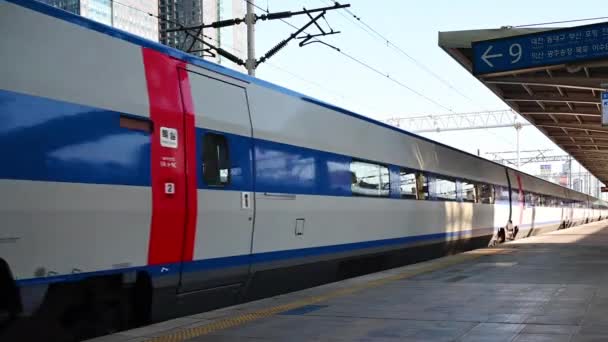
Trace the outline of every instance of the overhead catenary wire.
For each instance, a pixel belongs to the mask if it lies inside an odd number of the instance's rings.
[[[351,10],[347,8],[343,10],[351,16],[344,15],[341,11],[339,13],[345,18],[354,23],[359,23],[358,27],[372,37],[383,41],[388,46],[406,57],[417,66],[441,82],[446,86],[462,97],[473,103],[475,103],[472,99],[453,86],[449,82],[438,75],[425,65],[409,54],[396,44],[387,38],[378,31],[364,21]],[[490,132],[487,128],[483,131],[491,137],[497,137],[508,145],[512,145],[514,143],[497,132]],[[330,0],[321,0],[322,2],[329,3],[334,3]]]
[[[342,10],[349,15],[343,15],[343,13],[339,12],[344,17],[357,26],[373,38],[381,40],[383,44],[405,57],[411,62],[419,68],[430,75],[451,90],[468,101],[474,103],[474,100],[462,92],[448,81],[436,73],[430,68],[408,53],[401,47],[389,39],[362,19],[361,17],[356,15],[352,10],[346,8]],[[326,3],[334,3],[330,0],[321,0]]]
[[[425,95],[418,91],[410,87],[404,83],[392,77],[387,73],[385,73],[365,62],[345,52],[341,49],[329,44],[328,44],[317,38],[314,38],[314,41],[322,43],[337,52],[369,70],[387,79],[401,87],[437,106],[442,108],[452,113],[455,113],[452,109]],[[268,14],[267,10],[257,5],[249,0],[243,0],[246,2],[251,4],[259,10],[260,10]],[[298,27],[283,19],[279,19],[284,23],[289,26],[295,29],[298,29]]]
[[[375,73],[388,79],[399,86],[404,88],[418,96],[430,102],[431,103],[448,111],[454,113],[452,109],[415,90],[404,83],[396,79],[374,67],[360,60],[336,47],[326,43],[314,37],[314,41],[320,42],[362,66]],[[115,0],[111,0],[115,3],[146,14],[154,17],[160,20],[163,20],[173,24],[179,27],[184,27],[180,24],[153,14]],[[250,3],[256,8],[268,14],[269,10],[263,8],[253,3],[248,0],[244,0],[245,2]],[[293,28],[298,29],[298,27],[283,19],[279,20]],[[213,39],[214,38],[204,35],[203,36],[209,39]]]
[[[418,95],[437,105],[452,112],[452,110],[436,102],[395,79],[375,68],[361,61],[339,49],[328,44],[326,45],[339,52],[346,57],[354,61],[364,67],[380,75],[388,78],[392,81],[401,86],[404,87]],[[271,64],[267,64],[272,67],[285,73],[289,74],[293,77],[298,78],[305,82],[309,83],[345,99],[347,98],[342,94],[319,84],[318,82],[311,81],[284,68]],[[113,2],[156,18],[160,20],[164,20],[177,26],[182,27],[180,23],[165,19],[153,14],[120,2],[119,1],[113,0]],[[283,19],[280,20],[286,24],[293,28],[297,28],[296,26]],[[204,37],[214,41],[218,41],[214,38],[203,34]],[[244,52],[231,46],[226,46],[235,51]],[[267,13],[268,11],[254,4],[255,7]],[[504,140],[504,137],[499,137]]]
[[[333,95],[344,100],[348,100],[347,96],[333,89],[327,87],[323,85],[318,82],[308,79],[286,68],[280,66],[275,63],[269,62],[265,62],[268,66],[283,73],[287,74],[294,78],[298,79]],[[224,43],[224,46],[230,49],[234,52],[243,54],[245,51],[233,46]],[[364,104],[358,103],[358,105],[364,107],[373,112],[377,112],[378,110]],[[209,38],[211,39],[217,42],[216,38]],[[351,99],[349,102],[353,102]]]
[[[345,95],[338,92],[325,86],[324,86],[317,82],[309,80],[304,77],[286,69],[277,65],[274,63],[266,62],[266,64],[273,68],[305,82],[321,89],[345,100],[348,98]],[[164,20],[178,27],[184,27],[180,23],[169,20],[158,16],[140,9],[120,2],[115,0],[111,0],[115,3],[140,12],[156,18],[160,20]],[[243,54],[245,53],[244,51],[228,44],[224,43],[222,44],[235,52]],[[202,36],[218,43],[220,42],[215,38],[201,33]],[[373,110],[369,106],[358,104],[371,110]],[[268,10],[264,10],[264,11],[268,13]]]
[[[333,46],[328,44],[325,44],[348,58],[378,74],[385,77],[399,85],[409,90],[435,104],[453,113],[453,110],[442,105],[403,84],[397,80],[390,77],[390,75],[383,73],[377,69],[361,61]],[[308,80],[292,72],[271,63],[267,63],[270,67],[291,75],[293,77],[301,79],[303,81],[313,85],[346,99],[345,96],[335,91],[323,86],[316,82]],[[178,27],[185,27],[178,22],[175,22],[165,18],[162,18],[149,12],[144,11],[140,9],[120,2],[116,0],[111,0],[115,3],[145,14],[170,23]],[[280,20],[286,24],[293,28],[297,29],[297,27],[283,19]],[[503,137],[499,133],[495,135],[508,144],[511,144]],[[255,7],[269,14],[269,10],[266,10],[254,4]],[[200,33],[206,38],[214,41],[218,41],[214,38]],[[234,51],[239,51],[239,49],[227,46]],[[486,132],[488,134],[492,136],[492,133]],[[319,39],[315,38],[315,40],[320,41]],[[244,1],[248,2],[250,1],[246,0]]]
[[[368,64],[361,61],[339,49],[336,48],[331,45],[327,45],[344,55],[346,57],[366,68],[380,75],[388,78],[392,81],[403,87],[405,87],[409,90],[431,102],[453,113],[454,111],[440,104],[402,83]],[[510,139],[506,138],[497,132],[490,132],[487,128],[483,132],[491,137],[500,139],[509,146],[513,145],[515,143]],[[373,36],[375,34],[370,32],[373,31],[376,35],[385,39],[382,35],[370,26],[366,24],[365,25],[369,31],[365,30],[369,34]],[[296,26],[283,19],[282,20],[283,22],[293,28],[298,28]],[[268,10],[253,4],[253,6],[262,11],[268,13]],[[405,54],[409,58],[417,62],[416,60],[405,52],[401,50],[401,53]],[[460,94],[471,101],[473,101],[461,92]],[[329,0],[325,3],[332,3]],[[243,0],[246,2],[251,2],[248,0]],[[351,15],[356,16],[351,11]]]

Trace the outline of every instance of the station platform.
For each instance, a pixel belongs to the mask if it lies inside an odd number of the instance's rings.
[[[608,221],[601,221],[507,243],[495,248],[486,248],[346,280],[292,293],[213,311],[180,318],[91,340],[95,342],[260,341],[448,341],[608,341]]]

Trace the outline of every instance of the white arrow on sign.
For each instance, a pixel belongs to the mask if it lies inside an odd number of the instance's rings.
[[[480,58],[491,67],[494,67],[490,60],[492,58],[502,57],[503,55],[502,53],[494,54],[490,54],[491,51],[493,47],[491,44]]]

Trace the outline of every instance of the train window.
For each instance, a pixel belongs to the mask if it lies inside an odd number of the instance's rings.
[[[390,194],[390,177],[389,170],[388,168],[384,166],[380,166],[380,175],[381,185],[380,196],[383,196],[388,197]]]
[[[537,197],[537,206],[541,206],[542,207],[546,206],[546,197],[544,195],[538,194]]]
[[[228,146],[226,137],[224,135],[212,133],[206,133],[203,137],[203,179],[208,185],[217,186],[224,186],[230,183],[230,163]]]
[[[429,198],[429,186],[430,178],[426,175],[421,172],[417,173],[417,191],[418,189],[417,198],[419,200],[424,200]]]
[[[476,203],[477,201],[477,196],[474,183],[466,181],[461,181],[459,182],[458,193],[458,198],[462,200],[463,201]]]
[[[124,115],[120,115],[119,122],[120,127],[132,130],[142,131],[147,133],[151,133],[152,129],[152,123],[149,119],[145,118],[138,118]]]
[[[433,178],[431,184],[431,196],[437,199],[452,200],[457,200],[456,181],[442,178]]]
[[[478,203],[491,204],[495,203],[494,202],[494,188],[492,185],[486,184],[477,184]]]
[[[524,199],[523,197],[520,197],[520,193],[518,189],[512,189],[511,194],[511,199],[512,203],[523,203]]]
[[[509,191],[508,187],[498,186],[495,187],[495,192],[496,200],[499,201],[509,201]]]
[[[525,202],[526,206],[530,207],[534,207],[536,203],[536,196],[535,194],[530,192],[526,192],[525,195]]]
[[[350,166],[351,178],[351,190],[354,195],[367,196],[389,196],[390,192],[390,186],[389,171],[387,167],[381,165],[357,161],[352,161]]]
[[[406,198],[417,199],[417,177],[416,172],[404,169],[400,169],[400,192],[402,198]]]

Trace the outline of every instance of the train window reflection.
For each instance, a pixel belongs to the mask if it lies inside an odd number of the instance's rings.
[[[390,192],[390,179],[389,170],[387,167],[383,166],[379,166],[380,168],[380,175],[381,185],[380,196],[389,196]]]
[[[500,186],[496,186],[495,191],[496,200],[499,201],[509,201],[509,188],[507,187]]]
[[[211,133],[206,133],[203,138],[203,179],[208,185],[217,186],[224,186],[230,183],[230,164],[228,146],[226,138],[224,135]]]
[[[535,206],[536,197],[534,193],[528,192],[526,192],[525,195],[525,203],[527,207],[531,207]]]
[[[456,182],[452,180],[439,178],[434,178],[432,182],[431,191],[433,197],[437,199],[453,200],[457,200]]]
[[[494,188],[492,185],[486,184],[479,184],[477,187],[478,199],[478,203],[491,204],[495,203],[494,202]]]
[[[389,171],[387,167],[381,165],[357,161],[353,161],[350,166],[351,178],[351,190],[354,195],[367,196],[388,196],[390,192],[390,182]]]
[[[416,172],[412,171],[409,171],[405,169],[400,169],[400,193],[402,198],[408,198],[415,199],[417,196],[417,189]]]
[[[477,195],[475,189],[475,184],[467,181],[461,181],[459,184],[458,194],[459,193],[458,197],[463,201],[468,202],[473,202],[473,203],[477,202]]]
[[[536,205],[539,206],[543,207],[546,206],[545,196],[539,194],[537,197]]]
[[[430,185],[429,186],[430,179],[429,177],[421,172],[417,173],[417,186],[418,194],[417,199],[422,200],[428,199],[430,197],[429,193]]]

